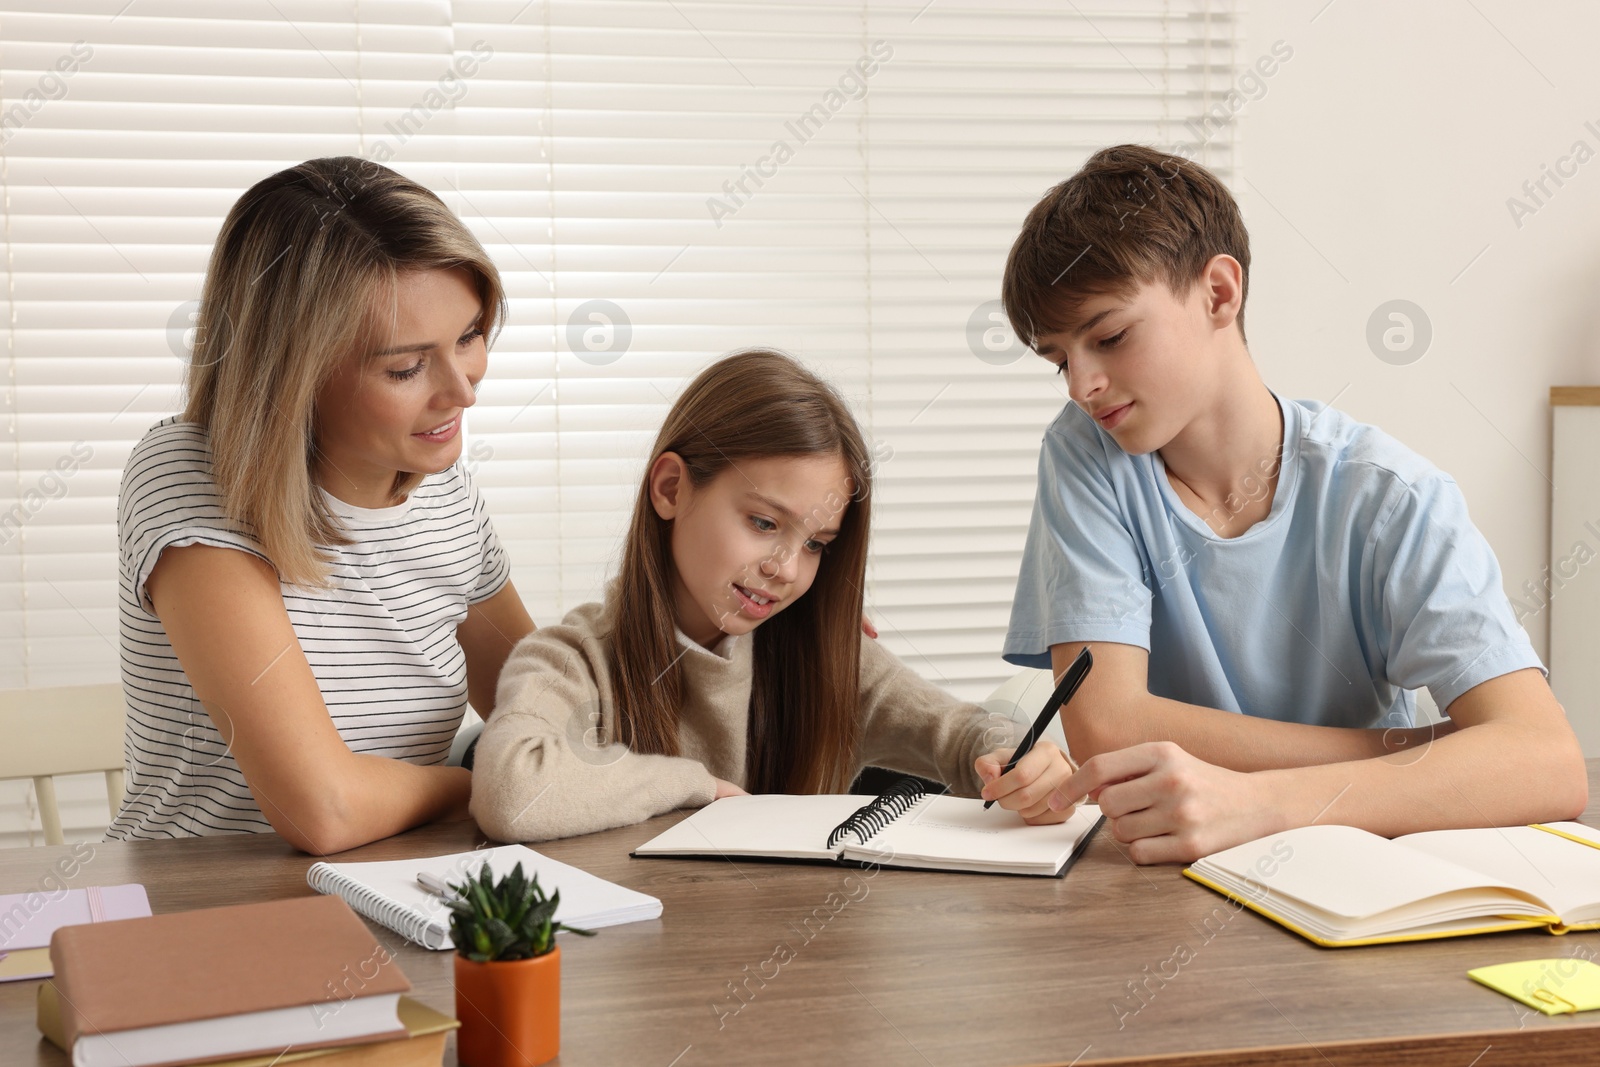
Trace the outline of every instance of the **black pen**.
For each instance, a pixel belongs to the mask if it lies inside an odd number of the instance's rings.
[[[1083,682],[1093,664],[1093,656],[1086,646],[1074,660],[1031,727],[1002,771],[1001,776],[1013,770],[1017,764],[1031,749],[1042,734],[1057,711],[1069,701]],[[985,810],[994,804],[995,800],[984,801]]]

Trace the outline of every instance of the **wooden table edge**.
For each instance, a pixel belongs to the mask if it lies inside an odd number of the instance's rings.
[[[1600,386],[1551,386],[1549,403],[1553,406],[1600,406]]]
[[[1517,1063],[1541,1064],[1557,1062],[1553,1057],[1567,1055],[1574,1064],[1600,1047],[1600,1016],[1588,1021],[1575,1016],[1571,1027],[1564,1029],[1512,1030],[1437,1033],[1393,1038],[1371,1038],[1234,1048],[1110,1058],[1085,1058],[1088,1049],[1073,1060],[1052,1060],[1025,1066],[1030,1067],[1217,1067],[1319,1067],[1349,1065],[1363,1067],[1411,1067],[1435,1063],[1460,1067],[1475,1062],[1491,1049],[1501,1053],[1521,1053],[1535,1058],[1506,1060],[1498,1057],[1492,1061],[1499,1067]]]

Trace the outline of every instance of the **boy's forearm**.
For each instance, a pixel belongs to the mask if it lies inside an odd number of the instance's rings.
[[[1354,825],[1385,836],[1439,829],[1514,825],[1577,818],[1587,804],[1587,767],[1572,738],[1526,722],[1496,721],[1465,727],[1406,752],[1395,752],[1377,759],[1261,772],[1269,795],[1282,798],[1276,809],[1284,829],[1314,823]]]
[[[1449,721],[1430,727],[1383,729],[1359,729],[1305,725],[1228,712],[1142,693],[1113,708],[1086,705],[1063,711],[1063,725],[1073,757],[1080,763],[1094,755],[1150,741],[1173,741],[1202,761],[1236,770],[1251,771],[1300,767],[1369,759],[1393,752],[1404,753],[1456,729]]]

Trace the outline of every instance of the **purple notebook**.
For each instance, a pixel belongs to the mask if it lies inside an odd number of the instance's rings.
[[[96,886],[52,892],[40,891],[24,894],[0,895],[0,981],[47,977],[52,974],[47,948],[55,930],[64,926],[150,916],[151,911],[144,886],[138,883],[113,886]]]

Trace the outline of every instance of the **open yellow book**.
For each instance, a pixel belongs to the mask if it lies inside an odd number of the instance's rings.
[[[1311,825],[1276,834],[1206,856],[1182,873],[1318,944],[1337,947],[1438,938],[1538,927],[1560,934],[1572,929],[1600,928],[1600,830],[1572,821],[1520,827],[1431,831],[1389,839],[1349,826]]]

